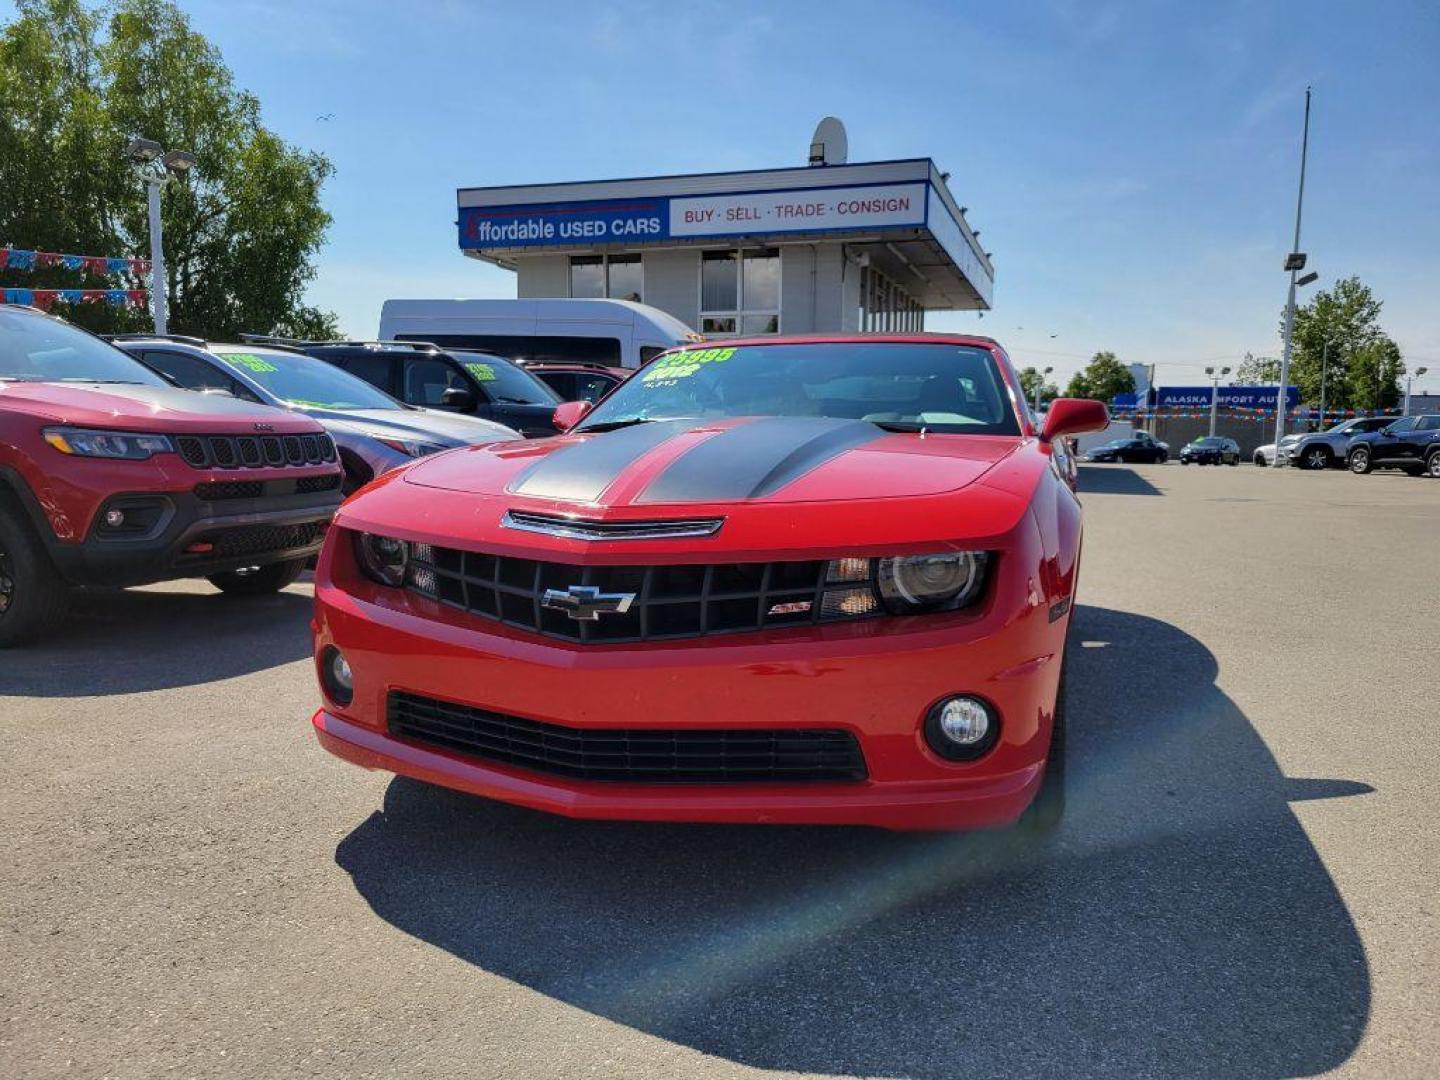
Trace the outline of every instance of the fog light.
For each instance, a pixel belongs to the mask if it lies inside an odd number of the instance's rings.
[[[990,706],[980,698],[966,695],[955,695],[941,700],[931,707],[925,719],[925,734],[927,743],[938,755],[953,760],[969,760],[980,756],[992,747],[998,738],[999,718]]]
[[[353,676],[349,663],[340,651],[332,646],[327,646],[322,652],[320,666],[322,686],[328,696],[339,705],[348,705],[353,699]]]
[[[104,519],[107,526],[113,528],[120,528],[125,522],[125,516],[123,511],[111,508],[105,512]]]

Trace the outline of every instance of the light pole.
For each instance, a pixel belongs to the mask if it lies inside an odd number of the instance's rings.
[[[1205,367],[1205,373],[1212,379],[1212,393],[1210,406],[1209,427],[1209,436],[1214,437],[1216,432],[1218,393],[1218,385],[1221,378],[1230,373],[1231,368],[1227,366],[1222,368],[1217,376],[1214,367]]]
[[[1054,370],[1053,366],[1045,368],[1041,374],[1036,386],[1034,397],[1034,407],[1033,411],[1038,415],[1040,408],[1041,395],[1044,387],[1046,377]]]
[[[130,140],[125,152],[137,175],[147,188],[147,196],[152,278],[151,289],[155,332],[162,335],[168,332],[168,304],[162,238],[160,192],[164,186],[196,165],[196,157],[188,151],[178,150],[165,151],[157,141],[137,137]]]
[[[1311,89],[1307,87],[1305,97],[1305,109],[1302,136],[1302,152],[1293,245],[1284,266],[1290,275],[1284,330],[1284,336],[1279,386],[1277,392],[1277,410],[1275,444],[1277,448],[1277,465],[1279,462],[1278,448],[1284,435],[1287,404],[1287,390],[1291,355],[1297,281],[1296,274],[1305,267],[1306,255],[1299,250],[1306,165],[1308,153],[1308,133],[1311,99]],[[1314,275],[1306,275],[1313,280]]]
[[[1325,411],[1326,401],[1326,386],[1328,367],[1328,359],[1329,343],[1328,338],[1324,343],[1322,351],[1322,370],[1320,384],[1320,409],[1316,431],[1326,430],[1324,426],[1326,419]]]
[[[1429,371],[1428,367],[1421,367],[1416,369],[1412,376],[1407,373],[1403,415],[1409,417],[1411,403],[1413,379],[1424,376]]]

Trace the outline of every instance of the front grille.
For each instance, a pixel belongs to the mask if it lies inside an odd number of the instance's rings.
[[[595,781],[702,783],[861,781],[867,776],[863,755],[853,734],[843,730],[795,729],[646,729],[578,728],[545,723],[397,691],[389,694],[387,714],[390,733],[396,737],[542,773]]]
[[[327,434],[296,436],[259,435],[253,436],[203,435],[187,435],[175,437],[176,447],[182,459],[194,468],[252,468],[312,465],[336,460],[335,446]]]
[[[407,583],[412,590],[478,616],[572,642],[605,643],[681,638],[813,624],[826,612],[837,613],[831,599],[859,587],[869,602],[869,584],[825,585],[826,561],[810,561],[659,566],[575,566],[415,544]],[[543,605],[546,590],[568,591],[572,586],[593,587],[602,597],[633,596],[626,611],[608,611],[591,620],[573,618],[567,611]],[[854,615],[878,613],[878,608],[853,611]]]
[[[264,486],[261,481],[224,481],[197,484],[193,490],[196,496],[207,501],[258,498],[263,494]]]
[[[320,542],[328,522],[318,521],[284,526],[266,525],[244,526],[208,533],[198,539],[213,545],[212,555],[222,557],[257,555],[311,546]]]
[[[300,494],[321,492],[338,489],[341,483],[341,477],[339,473],[332,473],[327,475],[306,477],[297,480],[295,484],[295,493]]]

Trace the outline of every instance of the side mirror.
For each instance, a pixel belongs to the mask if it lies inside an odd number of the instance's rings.
[[[441,404],[446,407],[461,409],[466,409],[472,406],[474,402],[474,394],[469,390],[462,387],[450,387],[443,391],[441,397]]]
[[[1057,398],[1051,402],[1040,436],[1042,441],[1049,442],[1058,437],[1105,430],[1109,423],[1108,408],[1101,402],[1087,399]]]
[[[561,432],[568,431],[577,425],[592,409],[592,405],[589,401],[580,400],[561,403],[555,410],[552,419],[554,427]]]

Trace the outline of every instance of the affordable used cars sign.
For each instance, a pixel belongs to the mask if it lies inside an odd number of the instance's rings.
[[[926,223],[926,184],[914,183],[838,188],[823,188],[694,196],[646,197],[631,199],[547,204],[465,207],[460,210],[459,233],[460,247],[473,250],[536,247],[570,247],[695,237],[757,235],[922,226]]]

